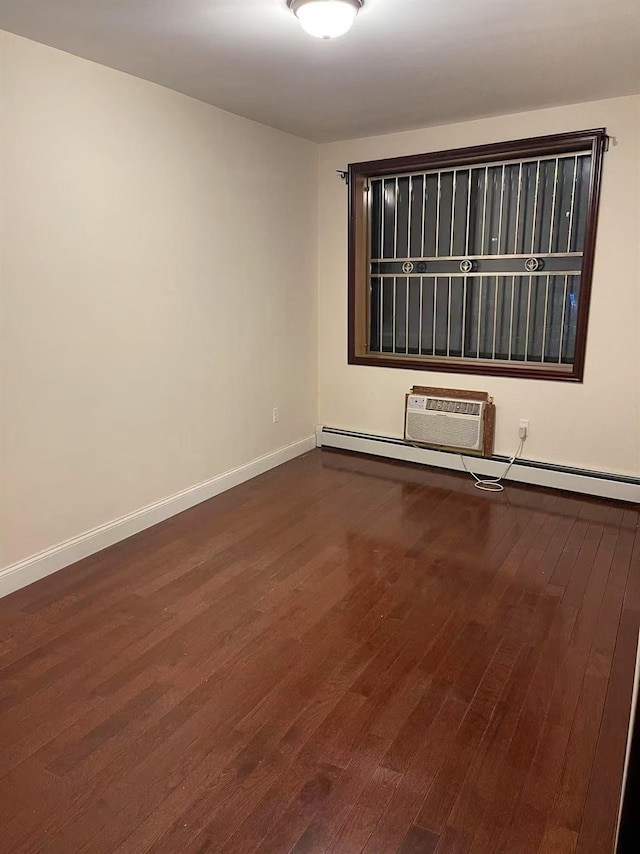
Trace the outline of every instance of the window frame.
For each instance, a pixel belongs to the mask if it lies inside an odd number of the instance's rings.
[[[492,376],[502,376],[576,382],[582,382],[584,377],[588,322],[595,251],[603,160],[608,138],[605,128],[600,128],[427,153],[354,163],[348,165],[349,210],[348,221],[348,364]],[[374,352],[369,349],[369,228],[366,186],[370,178],[391,177],[400,172],[424,171],[481,165],[485,163],[568,154],[591,149],[591,172],[587,200],[587,213],[573,364],[570,369],[546,365],[538,367],[530,362],[494,362],[443,356],[436,357]]]

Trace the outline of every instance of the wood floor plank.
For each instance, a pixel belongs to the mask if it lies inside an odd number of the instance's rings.
[[[380,816],[384,815],[397,790],[401,778],[394,772],[382,766],[378,766],[371,781],[365,788],[362,794],[353,807],[340,830],[334,837],[333,841],[326,850],[338,854],[349,854],[362,851],[374,829],[380,821]]]
[[[447,697],[424,733],[424,738],[398,785],[389,805],[363,850],[370,854],[397,850],[409,829],[413,824],[425,795],[454,746],[456,733],[467,712],[467,706],[458,700]],[[334,846],[341,851],[339,838]]]
[[[456,854],[562,852],[609,854],[614,833],[640,611],[640,548],[638,508],[512,484],[500,495],[481,495],[463,475],[318,449],[0,601],[0,850],[32,854],[176,854],[268,851]]]
[[[427,790],[417,818],[417,823],[439,835],[445,830],[448,817],[459,793],[464,784],[477,751],[496,711],[500,699],[508,684],[508,680],[517,659],[520,647],[508,641],[503,641],[497,648],[474,695],[466,713],[455,735],[453,745],[432,783]]]
[[[578,703],[585,702],[593,680],[587,664],[585,680],[579,689],[575,681],[572,688],[569,682],[558,683],[555,701],[553,699],[538,749],[514,822],[514,828],[510,836],[510,844],[524,852],[537,852],[545,832],[545,816],[549,816],[565,764],[571,757],[566,755],[572,726],[576,725],[575,712]],[[629,562],[634,536],[631,532],[622,531],[618,540],[598,613],[595,632],[588,635],[592,638],[590,659],[596,662],[605,656],[605,670],[609,671],[629,568]],[[611,809],[608,814],[610,822],[616,810],[617,788],[614,781],[612,786],[598,792],[598,805],[604,797],[610,799]],[[583,802],[583,783],[580,778],[572,797],[576,796],[579,803]],[[592,701],[589,711],[595,721],[599,724],[598,705]],[[605,780],[609,766],[607,762],[597,779]],[[572,669],[577,670],[578,660],[585,660],[583,651],[572,663]],[[618,737],[618,754],[620,755],[624,737]],[[548,822],[549,829],[559,826]],[[605,739],[608,755],[610,742]],[[609,708],[615,709],[613,697]],[[611,839],[612,826],[607,830]],[[601,816],[599,807],[594,811]],[[620,758],[618,769],[623,766]],[[578,721],[577,726],[585,726]],[[588,749],[584,752],[591,755]]]
[[[471,847],[473,840],[473,836],[463,831],[449,827],[447,827],[441,836],[438,845],[435,850],[435,854],[467,854]]]
[[[514,766],[522,769],[524,775],[516,785],[505,777],[497,795],[491,823],[484,821],[476,833],[472,852],[491,851],[534,850],[541,828],[535,824],[540,815],[525,808],[516,814],[519,805],[526,804],[536,777],[528,770],[533,766],[537,773],[550,774],[544,778],[549,790],[553,790],[557,780],[542,760],[549,752],[553,759],[562,763],[587,665],[589,647],[578,642],[584,633],[575,627],[595,626],[582,617],[587,610],[593,619],[599,613],[591,606],[598,598],[595,591],[601,591],[608,567],[608,546],[601,546],[602,529],[595,526],[581,555],[580,572],[582,589],[590,588],[592,594],[581,601],[579,607],[569,603],[564,611],[554,603],[564,620],[554,620],[515,732],[506,755],[507,763],[502,774]]]
[[[425,829],[417,825],[413,825],[407,833],[399,849],[399,854],[433,854],[436,850],[440,837]]]

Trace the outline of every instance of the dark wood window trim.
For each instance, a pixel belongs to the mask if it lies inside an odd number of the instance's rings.
[[[602,128],[431,153],[350,164],[348,168],[349,204],[348,362],[352,364],[397,368],[581,382],[583,378],[591,285],[593,269],[603,156],[607,142],[606,130]],[[561,155],[588,150],[591,154],[591,167],[587,198],[587,209],[583,251],[581,281],[577,310],[575,345],[572,365],[537,365],[532,362],[491,361],[404,353],[373,352],[369,345],[370,315],[369,295],[370,279],[370,262],[367,188],[370,179],[406,173],[423,172],[505,161]]]

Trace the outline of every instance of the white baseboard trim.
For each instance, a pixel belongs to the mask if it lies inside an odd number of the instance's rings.
[[[316,447],[316,436],[309,436],[222,474],[84,533],[21,561],[0,569],[0,597],[5,596],[46,576],[213,497],[286,462]]]
[[[523,459],[514,464],[508,476],[508,480],[640,504],[640,478],[554,465]],[[415,447],[397,438],[361,433],[319,425],[316,429],[317,445],[351,451],[458,471],[464,471],[459,455],[455,453]],[[503,457],[479,458],[471,456],[465,457],[469,467],[477,474],[496,477],[502,475],[508,460]]]

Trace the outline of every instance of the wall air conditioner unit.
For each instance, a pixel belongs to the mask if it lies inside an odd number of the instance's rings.
[[[485,392],[468,391],[415,386],[406,397],[405,416],[405,440],[410,443],[440,449],[485,456],[493,455],[495,419],[495,408],[492,398]]]

